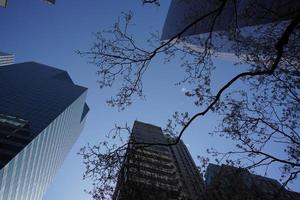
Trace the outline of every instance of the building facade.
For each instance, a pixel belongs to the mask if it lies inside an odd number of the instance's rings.
[[[0,66],[2,66],[14,64],[14,56],[13,54],[3,53],[5,52],[0,52]]]
[[[32,62],[10,65],[0,68],[0,86],[1,90],[0,101],[0,159],[1,163],[0,176],[0,199],[7,200],[40,200],[48,187],[67,154],[78,137],[82,129],[89,109],[85,102],[87,89],[74,84],[67,73],[67,72],[41,64]]]
[[[164,135],[160,127],[137,121],[135,121],[132,131],[131,139],[136,146],[129,146],[122,170],[120,171],[118,180],[113,199],[119,200],[124,199],[154,199],[199,199],[199,195],[203,188],[202,179],[199,173],[196,172],[197,169],[182,140],[175,148],[167,145],[141,146],[137,144],[144,143],[159,143],[168,144],[170,141],[168,137]],[[199,179],[199,181],[195,181],[195,179]]]

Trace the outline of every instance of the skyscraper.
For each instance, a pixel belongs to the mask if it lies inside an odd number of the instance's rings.
[[[193,199],[191,200],[198,199],[203,188],[202,179],[196,167],[183,142],[182,141],[177,145],[173,147],[169,146],[153,145],[155,146],[140,147],[138,143],[161,143],[168,144],[171,140],[166,136],[164,135],[160,127],[137,121],[135,121],[130,139],[133,141],[133,145],[128,148],[127,154],[121,170],[119,174],[118,180],[113,199],[119,200],[124,199]]]
[[[45,192],[47,187],[52,180],[67,154],[78,137],[82,129],[89,109],[85,102],[87,89],[74,84],[66,71],[61,70],[41,64],[32,62],[25,62],[27,63],[15,64],[0,68],[0,161],[1,165],[0,174],[0,200],[40,200]]]
[[[14,63],[14,56],[13,54],[3,53],[5,52],[0,52],[0,66],[2,66],[9,65]]]

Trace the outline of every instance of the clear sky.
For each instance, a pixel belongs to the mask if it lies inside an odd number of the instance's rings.
[[[182,70],[178,66],[176,60],[168,64],[164,65],[161,58],[155,59],[144,79],[144,90],[147,96],[145,101],[139,101],[121,113],[107,106],[105,100],[113,94],[111,89],[100,90],[97,84],[96,67],[86,63],[85,59],[75,54],[74,50],[86,50],[91,46],[93,39],[92,33],[99,31],[113,25],[120,13],[132,10],[135,14],[135,24],[133,28],[142,44],[150,31],[161,31],[167,12],[170,0],[162,0],[161,7],[143,6],[140,0],[80,0],[58,0],[54,6],[47,5],[40,0],[9,0],[8,8],[4,9],[0,8],[0,51],[9,52],[16,55],[16,62],[35,61],[68,71],[71,77],[75,83],[89,88],[87,101],[91,109],[89,113],[85,128],[77,142],[73,147],[46,194],[44,200],[86,200],[91,198],[82,191],[90,186],[90,182],[81,180],[84,169],[81,158],[76,154],[80,148],[89,142],[93,144],[103,140],[106,133],[117,123],[123,124],[127,122],[131,126],[136,119],[163,127],[174,111],[189,111],[193,113],[198,111],[192,104],[191,100],[185,98],[182,91],[183,87],[173,85],[182,78]],[[187,131],[183,138],[194,158],[198,155],[204,155],[207,148],[213,146],[221,150],[229,149],[233,143],[207,135],[218,121],[217,116],[209,115],[204,118],[196,120]],[[216,60],[216,64],[220,69],[216,71],[214,87],[216,88],[230,78],[232,74],[238,73],[239,69],[231,66],[231,62],[224,60]],[[275,171],[269,176],[278,177]],[[293,189],[297,188],[298,181],[293,185]]]

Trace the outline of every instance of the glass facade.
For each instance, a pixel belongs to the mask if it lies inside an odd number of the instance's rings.
[[[88,106],[85,103],[87,89],[74,84],[66,72],[58,69],[37,63],[31,62],[9,65],[0,69],[0,160],[1,164],[0,173],[0,200],[41,200],[46,190],[70,149],[78,137],[83,127],[88,110]]]
[[[81,120],[81,117],[85,100],[86,92],[85,92],[72,104],[62,113],[28,145],[3,168],[0,170],[0,199],[11,200],[36,200],[41,199],[54,175],[59,168],[71,147],[79,135],[83,126],[85,119]]]

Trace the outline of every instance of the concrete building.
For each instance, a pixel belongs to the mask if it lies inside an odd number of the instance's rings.
[[[0,200],[41,200],[45,192],[72,146],[78,137],[84,125],[87,113],[89,109],[85,102],[87,89],[74,84],[67,72],[62,70],[41,64],[32,62],[23,63],[10,65],[0,68],[0,168]]]
[[[146,200],[151,199],[189,199],[194,200],[199,199],[200,194],[204,186],[200,175],[196,167],[183,142],[181,141],[176,147],[166,146],[151,146],[139,148],[139,145],[129,147],[123,168],[120,172],[118,182],[115,191],[113,199],[119,200],[132,199],[142,199]],[[135,143],[162,143],[167,144],[171,141],[163,133],[160,127],[137,121],[135,121],[132,131],[131,140]]]
[[[5,52],[0,52],[0,66],[2,66],[9,65],[14,63],[14,56],[13,54],[3,53]]]

